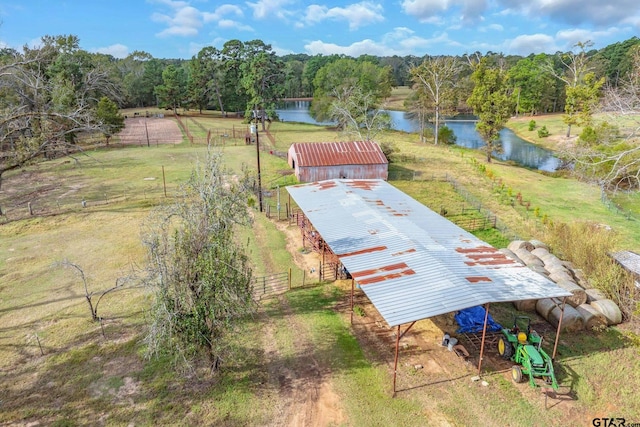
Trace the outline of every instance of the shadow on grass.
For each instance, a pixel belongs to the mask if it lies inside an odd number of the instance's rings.
[[[112,319],[105,323],[105,335],[98,324],[76,337],[63,348],[44,348],[44,357],[29,347],[20,363],[2,371],[0,424],[40,422],[49,425],[80,425],[104,423],[114,425],[166,425],[175,424],[198,425],[267,425],[272,422],[273,413],[263,400],[302,391],[311,392],[331,375],[368,366],[356,340],[332,308],[339,294],[329,287],[320,285],[296,290],[269,303],[262,313],[240,325],[239,331],[230,335],[221,369],[213,374],[207,366],[185,374],[177,372],[174,364],[167,357],[146,361],[142,358],[144,348],[140,325],[126,325],[119,319]],[[267,329],[277,341],[284,334],[290,334],[284,340],[291,340],[291,348],[281,351],[281,344],[269,345],[270,338],[263,335]]]

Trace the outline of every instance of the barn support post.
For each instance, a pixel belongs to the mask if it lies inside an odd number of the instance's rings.
[[[488,321],[489,309],[490,304],[488,303],[486,304],[485,305],[485,315],[483,328],[483,332],[481,342],[481,346],[479,359],[478,370],[478,376],[480,375],[483,357],[483,354],[485,342],[487,326]]]
[[[354,281],[355,281],[352,277],[351,283],[351,287],[350,304],[351,308],[350,317],[351,324],[353,324],[353,320],[354,304]]]
[[[393,397],[395,397],[396,393],[396,386],[397,368],[399,352],[400,329],[400,325],[397,326],[396,336],[395,357],[394,367],[393,382]]]
[[[401,325],[397,325],[396,337],[395,360],[394,365],[393,388],[393,397],[395,397],[396,393],[397,366],[399,357],[399,342],[402,337],[414,326],[417,321],[413,321],[405,330],[404,332],[400,333],[400,329]]]
[[[563,300],[561,308],[561,313],[558,324],[556,334],[553,352],[552,357],[552,362],[555,360],[558,342],[562,323],[564,314],[564,310],[566,302],[566,297],[564,297]]]

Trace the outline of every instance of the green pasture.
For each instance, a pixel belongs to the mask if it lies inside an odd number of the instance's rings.
[[[472,371],[460,378],[447,377],[436,383],[409,365],[400,367],[400,380],[406,390],[391,399],[389,367],[391,351],[370,348],[354,337],[348,318],[335,307],[346,304],[347,294],[332,284],[309,283],[286,294],[285,298],[266,300],[255,317],[246,321],[228,344],[233,355],[220,375],[177,373],[166,359],[149,362],[143,358],[145,314],[150,302],[145,288],[133,287],[106,295],[97,311],[104,321],[92,323],[81,279],[72,270],[56,264],[66,259],[83,267],[91,292],[113,287],[117,278],[142,273],[146,254],[140,240],[141,225],[154,205],[170,201],[179,185],[187,179],[198,159],[206,155],[205,145],[185,143],[167,146],[94,149],[73,159],[56,159],[6,174],[0,194],[0,205],[5,213],[0,220],[0,424],[102,425],[269,425],[278,411],[278,381],[269,376],[269,363],[291,366],[297,361],[323,361],[331,370],[322,373],[336,392],[349,425],[467,425],[470,419],[484,425],[588,425],[595,416],[623,416],[630,422],[640,420],[640,407],[634,398],[640,379],[638,340],[631,326],[561,336],[558,361],[561,391],[570,398],[547,410],[538,391],[513,384],[488,366],[486,389],[469,380]],[[406,177],[391,183],[438,212],[443,207],[453,218],[471,203],[441,177],[451,178],[522,237],[536,237],[543,215],[554,221],[588,220],[609,225],[620,236],[621,248],[640,250],[640,225],[603,205],[598,188],[563,177],[555,177],[497,162],[486,166],[482,152],[420,143],[415,136],[392,131],[382,137],[397,148],[392,167]],[[329,128],[275,122],[268,128],[276,143],[264,137],[265,149],[260,153],[262,183],[273,194],[264,201],[273,205],[279,186],[283,200],[291,177],[286,160],[269,151],[285,152],[292,142],[341,140],[342,136]],[[294,285],[301,285],[303,272],[294,265],[283,234],[276,225],[254,209],[253,229],[238,231],[238,240],[246,245],[258,276],[292,269]],[[256,146],[220,138],[215,143],[233,174],[241,174],[244,167],[256,172]],[[240,120],[193,114],[189,130],[200,138],[231,126],[244,127]],[[294,321],[314,345],[309,354],[295,344],[300,331],[289,327]],[[638,206],[637,195],[618,196],[615,201],[625,206]],[[273,337],[277,354],[275,362],[264,350],[265,341]],[[529,209],[510,201],[518,193],[531,204]],[[502,236],[488,236],[486,240],[498,245]],[[25,207],[30,200],[35,212],[31,217]]]

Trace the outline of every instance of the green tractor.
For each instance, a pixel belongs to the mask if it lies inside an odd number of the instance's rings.
[[[513,328],[509,329],[502,328],[503,336],[500,337],[498,343],[498,353],[505,359],[513,361],[518,364],[512,367],[511,372],[513,381],[519,383],[524,380],[524,375],[528,375],[530,385],[534,387],[537,385],[533,378],[543,378],[547,384],[551,385],[554,390],[558,390],[558,385],[555,377],[552,360],[545,351],[541,348],[542,338],[537,332],[531,329],[530,324],[530,319],[525,316],[515,316]],[[526,325],[522,326],[526,320]]]

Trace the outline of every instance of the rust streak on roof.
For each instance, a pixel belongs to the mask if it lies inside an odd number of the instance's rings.
[[[365,190],[372,190],[376,188],[377,187],[377,183],[373,180],[354,180],[347,184],[348,185],[355,188]]]
[[[336,186],[336,183],[333,181],[324,181],[320,182],[316,182],[315,184],[318,186],[319,190],[325,190],[330,189]]]
[[[365,270],[360,271],[351,273],[353,277],[369,276],[378,273],[386,272],[396,270],[404,269],[409,268],[407,264],[403,262],[398,263],[377,268]]]
[[[353,256],[380,251],[384,251],[388,248],[385,246],[376,246],[378,247],[373,247],[356,251],[340,254],[338,254],[339,256],[344,257]]]
[[[407,250],[394,253],[391,254],[391,256],[400,256],[405,254],[410,253],[416,252],[416,249],[414,248],[412,248]]]
[[[471,283],[486,282],[490,282],[492,281],[491,278],[484,276],[470,276],[465,279]]]
[[[463,253],[494,253],[501,254],[498,250],[493,247],[487,246],[476,246],[478,247],[466,248],[459,248],[461,247],[455,248],[456,252]]]
[[[358,280],[359,285],[364,285],[381,282],[387,280],[399,278],[405,276],[416,274],[414,270],[410,269],[406,269],[399,272],[385,275],[375,276],[370,278]]]

